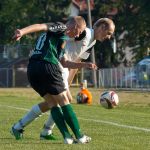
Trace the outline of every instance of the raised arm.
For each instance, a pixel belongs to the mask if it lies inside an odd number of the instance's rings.
[[[14,34],[12,38],[17,41],[20,40],[21,37],[27,34],[35,32],[43,31],[47,31],[48,29],[48,25],[43,23],[44,24],[34,24],[21,29],[17,29]]]

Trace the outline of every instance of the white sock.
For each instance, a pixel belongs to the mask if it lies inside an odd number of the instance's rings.
[[[42,113],[39,107],[39,105],[34,105],[30,111],[20,120],[14,125],[14,128],[18,130],[22,129],[34,120],[39,117]]]
[[[52,117],[51,112],[50,113],[48,119],[45,123],[43,129],[41,133],[43,135],[48,135],[52,134],[52,129],[54,128],[55,124],[55,123]]]

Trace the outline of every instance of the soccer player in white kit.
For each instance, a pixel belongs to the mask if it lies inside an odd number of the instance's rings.
[[[66,56],[68,60],[76,62],[80,62],[81,60],[85,60],[89,57],[90,53],[87,50],[94,46],[96,42],[96,40],[103,41],[107,39],[110,39],[113,33],[114,33],[115,27],[114,23],[111,19],[105,18],[101,18],[94,24],[93,29],[86,28],[84,32],[81,34],[79,38],[72,39],[68,39],[65,49],[65,58]],[[55,138],[52,133],[52,130],[55,124],[52,118],[51,114],[50,114],[48,119],[45,123],[42,131],[40,135],[41,140],[42,139],[49,140],[55,140]],[[65,85],[65,87],[67,90],[67,94],[70,101],[72,100],[72,97],[69,90],[69,86],[71,83],[78,69],[71,69],[69,72],[68,68],[62,68],[62,74]]]

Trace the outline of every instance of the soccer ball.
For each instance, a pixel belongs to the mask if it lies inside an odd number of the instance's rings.
[[[88,97],[87,95],[79,92],[77,95],[76,100],[78,101],[76,102],[80,104],[87,103]]]
[[[107,92],[103,92],[100,97],[100,103],[103,107],[107,109],[111,109],[117,106],[119,102],[119,99],[117,94],[113,91],[105,91]]]

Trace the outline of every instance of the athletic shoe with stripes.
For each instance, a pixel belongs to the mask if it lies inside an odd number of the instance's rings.
[[[18,130],[13,127],[15,126],[13,126],[10,131],[10,133],[14,136],[16,140],[21,140],[23,138],[23,134],[24,130],[22,129]]]
[[[91,141],[91,137],[89,137],[85,135],[84,135],[76,141],[79,143],[84,144],[91,142],[89,141]]]
[[[40,134],[40,139],[43,140],[58,140],[58,138],[54,136],[53,132],[52,134],[46,135],[44,135]]]

